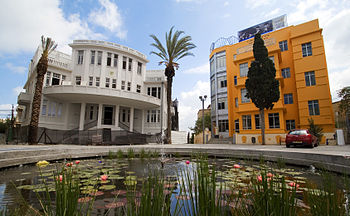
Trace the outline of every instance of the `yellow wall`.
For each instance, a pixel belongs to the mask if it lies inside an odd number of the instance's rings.
[[[329,85],[327,65],[326,61],[322,31],[319,27],[318,20],[313,20],[296,26],[291,26],[262,35],[269,52],[269,56],[274,56],[276,72],[276,77],[280,82],[280,100],[274,106],[273,110],[265,111],[265,120],[266,134],[270,134],[276,136],[270,138],[271,143],[277,143],[277,136],[284,136],[288,132],[286,129],[286,120],[295,120],[295,124],[296,128],[308,128],[308,118],[313,118],[316,124],[322,126],[325,133],[334,133],[334,122]],[[239,65],[248,62],[248,67],[254,59],[252,48],[254,38],[250,39],[231,45],[218,48],[212,51],[210,58],[214,54],[222,51],[226,51],[227,84],[228,104],[229,126],[229,134],[231,137],[234,133],[234,121],[239,118],[240,133],[238,137],[246,135],[260,134],[260,129],[256,130],[254,115],[258,114],[258,110],[253,103],[241,103],[241,89],[245,87],[245,83],[246,77],[240,77]],[[268,113],[279,113],[280,128],[276,129],[269,129]],[[308,100],[318,100],[319,103],[320,115],[309,116]],[[305,77],[305,72],[315,71],[316,86],[306,86]],[[312,56],[302,57],[302,43],[312,43]],[[242,115],[251,115],[252,130],[243,130]],[[284,94],[293,93],[293,104],[284,104]],[[289,50],[280,52],[279,42],[287,40]],[[281,69],[289,67],[291,76],[290,78],[282,78]],[[237,76],[237,86],[234,85],[234,76]],[[239,102],[238,109],[235,105],[235,97]]]

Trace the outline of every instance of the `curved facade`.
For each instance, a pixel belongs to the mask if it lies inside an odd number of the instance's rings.
[[[159,133],[166,124],[166,118],[161,118],[166,115],[166,104],[162,97],[165,92],[165,79],[164,70],[146,71],[146,65],[148,61],[145,55],[133,49],[115,43],[93,40],[75,40],[69,45],[72,49],[72,56],[56,51],[50,53],[48,71],[45,76],[39,126],[50,129],[63,130],[76,130],[83,131],[95,129],[109,129],[113,131],[124,130],[146,134],[152,134]],[[23,125],[28,125],[30,120],[32,99],[34,94],[36,65],[41,55],[40,47],[33,58],[29,67],[28,79],[24,87],[26,91],[18,96],[18,103],[23,110],[20,120]]]

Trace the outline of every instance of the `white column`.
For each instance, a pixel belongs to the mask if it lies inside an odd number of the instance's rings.
[[[134,108],[132,107],[130,107],[130,126],[129,131],[133,132],[131,131],[133,131],[134,123]]]
[[[115,105],[115,128],[118,128],[119,126],[119,114],[120,106],[119,105]]]
[[[85,116],[86,107],[86,103],[81,103],[80,118],[79,126],[79,130],[84,130]]]
[[[145,111],[143,108],[141,111],[141,133],[144,134],[144,122],[145,116],[144,115]]]
[[[98,112],[97,123],[97,127],[99,130],[102,126],[101,127],[102,123],[102,114],[103,110],[101,109],[103,109],[103,105],[102,104],[98,104]]]

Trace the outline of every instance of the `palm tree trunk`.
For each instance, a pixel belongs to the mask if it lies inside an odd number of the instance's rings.
[[[170,144],[171,144],[171,113],[172,97],[171,98],[172,92],[172,87],[173,77],[171,76],[167,76],[167,143]]]
[[[264,113],[264,109],[261,109],[259,110],[260,114],[260,121],[261,129],[262,141],[262,145],[265,145],[265,120]]]
[[[38,132],[38,127],[40,114],[41,104],[42,91],[44,79],[44,76],[47,70],[48,60],[44,58],[40,58],[40,59],[37,65],[37,73],[35,89],[32,105],[31,119],[29,127],[28,142],[30,145],[37,144],[38,142],[37,138]]]

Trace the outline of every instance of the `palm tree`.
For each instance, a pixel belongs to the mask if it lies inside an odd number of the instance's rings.
[[[37,144],[38,140],[37,141],[38,126],[41,106],[41,102],[42,92],[44,77],[47,71],[48,65],[48,57],[51,51],[52,52],[55,48],[56,50],[57,45],[51,38],[47,38],[45,39],[43,35],[41,38],[42,52],[41,58],[40,58],[36,68],[37,70],[36,82],[34,95],[32,104],[32,108],[31,119],[29,127],[28,142],[30,144]]]
[[[150,35],[155,41],[150,45],[157,49],[157,52],[153,51],[150,53],[157,55],[163,60],[159,62],[159,65],[163,64],[166,66],[165,71],[165,75],[167,78],[167,131],[166,137],[167,139],[167,143],[171,144],[171,110],[172,96],[171,98],[172,92],[172,86],[173,78],[175,74],[175,69],[179,69],[179,64],[177,61],[186,56],[193,56],[193,53],[189,52],[192,49],[196,47],[191,41],[193,39],[189,36],[180,37],[185,31],[177,31],[173,32],[174,28],[172,26],[168,34],[166,32],[165,37],[166,46],[165,48],[155,35]]]

